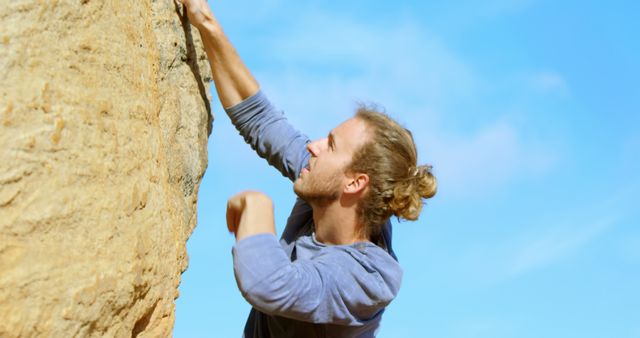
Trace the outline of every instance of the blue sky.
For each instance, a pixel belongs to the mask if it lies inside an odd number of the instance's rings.
[[[385,313],[379,337],[516,338],[640,338],[640,174],[640,30],[638,2],[502,0],[470,1],[363,1],[219,0],[212,4],[218,19],[265,91],[297,127],[316,139],[350,116],[358,100],[377,102],[415,134],[420,162],[433,164],[439,183],[439,195],[429,201],[419,221],[395,223],[394,244],[405,273],[401,292]],[[215,121],[209,144],[209,165],[199,192],[198,224],[188,243],[189,268],[183,275],[177,307],[174,337],[239,337],[250,308],[238,292],[233,276],[231,250],[234,240],[226,229],[224,213],[227,197],[246,189],[260,189],[274,198],[277,228],[280,232],[294,200],[291,184],[252,152],[232,126],[212,92]]]

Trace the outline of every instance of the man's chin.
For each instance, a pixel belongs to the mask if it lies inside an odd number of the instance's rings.
[[[300,198],[309,204],[319,206],[323,205],[328,204],[338,199],[338,194],[336,193],[330,194],[332,193],[322,193],[305,191],[302,186],[301,182],[296,181],[294,184],[294,193]]]
[[[295,194],[300,198],[306,201],[306,202],[310,202],[305,198],[305,194],[302,188],[302,183],[300,179],[301,178],[299,178],[294,181],[293,189]]]
[[[302,183],[300,178],[297,178],[294,182],[293,187],[294,193],[295,191],[296,195],[300,196],[300,192],[302,187],[301,188]]]

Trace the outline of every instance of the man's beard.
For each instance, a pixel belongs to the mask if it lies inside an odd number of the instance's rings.
[[[309,176],[305,177],[306,181],[302,181],[294,183],[294,193],[302,199],[311,205],[317,205],[319,206],[326,205],[337,200],[340,195],[340,175],[336,173],[326,178],[314,177]]]

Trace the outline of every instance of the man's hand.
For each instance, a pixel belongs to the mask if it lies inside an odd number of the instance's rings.
[[[208,5],[206,0],[176,0],[182,4],[186,7],[187,14],[189,19],[191,23],[199,29],[204,26],[205,23],[213,19],[213,13]]]
[[[246,191],[233,196],[228,200],[226,217],[228,230],[236,235],[236,240],[239,241],[244,238],[255,234],[264,233],[270,233],[275,234],[274,218],[273,213],[273,205],[271,199],[266,195],[260,192],[252,191]]]

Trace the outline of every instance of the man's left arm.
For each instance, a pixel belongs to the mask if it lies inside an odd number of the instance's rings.
[[[275,231],[273,207],[271,199],[266,195],[262,193],[254,191],[244,191],[232,197],[228,200],[226,217],[228,230],[235,234],[237,242],[252,235],[264,233],[275,235]]]
[[[377,316],[397,295],[401,277],[401,270],[383,274],[359,264],[349,253],[340,249],[329,249],[317,254],[311,259],[301,259],[291,262],[276,237],[270,234],[260,234],[239,240],[233,249],[233,263],[236,282],[244,298],[256,309],[266,314],[319,324],[326,323],[351,326],[359,326]]]
[[[238,287],[247,301],[254,307],[263,312],[309,322],[349,325],[361,325],[362,321],[373,316],[393,299],[397,290],[387,288],[377,275],[368,273],[353,260],[347,253],[332,251],[320,259],[291,262],[281,246],[275,235],[273,208],[270,198],[263,193],[250,191],[240,193],[229,199],[227,206],[227,228],[236,235],[237,242],[233,250],[234,260],[234,271]]]

